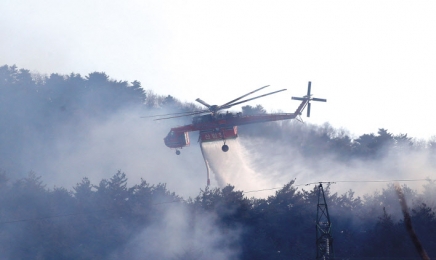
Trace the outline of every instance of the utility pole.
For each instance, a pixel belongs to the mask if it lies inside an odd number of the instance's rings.
[[[322,183],[319,183],[318,190],[317,218],[316,219],[316,244],[317,250],[316,259],[321,259],[325,260],[330,259],[334,259],[333,243],[333,239],[331,233],[331,223],[323,188]]]

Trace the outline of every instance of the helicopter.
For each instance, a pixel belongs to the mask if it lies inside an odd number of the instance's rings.
[[[161,120],[189,116],[194,116],[191,124],[172,128],[164,140],[165,145],[170,148],[176,149],[176,154],[180,156],[180,149],[190,145],[189,132],[199,131],[199,142],[210,142],[223,141],[222,149],[223,153],[229,151],[229,147],[226,143],[226,140],[238,138],[238,131],[237,126],[251,124],[274,121],[294,119],[302,114],[303,110],[307,107],[307,117],[310,117],[311,105],[310,101],[315,101],[326,102],[326,99],[316,98],[312,97],[311,90],[311,81],[308,85],[307,95],[300,97],[292,97],[292,100],[300,100],[300,104],[294,113],[276,113],[264,114],[244,115],[241,113],[223,113],[219,111],[253,100],[284,91],[286,91],[286,88],[240,101],[242,99],[269,86],[264,86],[232,100],[222,105],[211,105],[199,98],[195,100],[207,108],[202,110],[161,115],[157,115],[152,117],[160,117],[154,120]]]

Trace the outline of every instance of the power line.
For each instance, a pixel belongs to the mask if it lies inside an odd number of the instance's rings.
[[[339,183],[379,183],[400,182],[408,182],[429,181],[436,181],[435,179],[399,179],[395,180],[396,179],[392,180],[349,180],[329,181],[325,181],[313,182],[301,184],[294,184],[291,186],[307,186],[315,184],[326,183],[332,183],[330,184]],[[280,187],[277,187],[264,189],[247,191],[243,191],[243,193],[249,193],[256,192],[273,190],[282,189],[283,187],[284,186]]]
[[[345,183],[360,182],[364,183],[365,182],[373,183],[382,182],[411,182],[428,181],[436,181],[436,180],[428,179],[398,179],[396,180],[350,180],[334,181],[331,183]]]
[[[283,188],[284,187],[278,187],[274,188],[271,188],[258,190],[244,191],[242,192],[244,193],[248,193],[257,192],[264,191],[275,190]]]

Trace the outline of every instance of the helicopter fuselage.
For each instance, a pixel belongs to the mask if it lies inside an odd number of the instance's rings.
[[[199,141],[206,142],[216,141],[237,138],[237,126],[257,123],[293,119],[300,114],[294,113],[283,113],[267,114],[247,115],[228,113],[214,115],[210,114],[194,117],[192,124],[172,128],[168,134],[164,139],[165,145],[171,148],[181,148],[189,145],[190,144],[188,132],[199,131]]]

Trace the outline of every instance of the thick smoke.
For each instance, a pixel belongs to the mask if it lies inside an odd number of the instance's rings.
[[[422,179],[431,177],[431,166],[426,155],[422,153],[404,153],[400,155],[390,155],[380,160],[370,162],[356,159],[348,163],[339,162],[327,155],[323,158],[306,158],[295,148],[284,145],[278,141],[274,141],[264,138],[242,137],[235,140],[227,140],[230,150],[226,154],[221,151],[222,142],[215,142],[203,143],[206,158],[209,163],[218,183],[222,187],[230,183],[243,190],[272,188],[276,185],[283,185],[293,179],[297,180],[296,184],[305,184],[321,182],[333,182],[338,181],[336,186],[341,186],[340,191],[352,189],[360,194],[371,193],[376,188],[384,187],[387,183],[373,184],[367,184],[348,182],[344,185],[341,181],[361,181],[407,179]],[[422,186],[422,183],[417,185]]]
[[[148,118],[140,118],[149,114],[145,110],[131,107],[108,116],[105,120],[93,121],[87,120],[81,121],[73,126],[65,126],[52,137],[53,141],[51,146],[35,143],[26,148],[27,152],[22,158],[27,171],[33,171],[42,176],[44,181],[49,185],[70,187],[86,176],[93,182],[112,176],[118,169],[127,173],[131,181],[137,183],[142,178],[151,183],[167,183],[167,188],[184,196],[196,196],[201,188],[206,185],[206,170],[201,158],[201,153],[195,140],[191,147],[182,150],[182,154],[178,157],[173,151],[164,145],[163,138],[168,132],[174,122],[156,122]]]
[[[192,213],[186,205],[178,204],[180,205],[163,205],[161,218],[145,229],[138,235],[130,240],[128,244],[121,249],[113,253],[111,259],[160,259],[164,260],[201,259],[210,259],[225,260],[238,259],[239,250],[238,246],[239,242],[239,230],[227,230],[224,235],[223,230],[215,226],[216,216],[211,213]]]
[[[274,194],[275,190],[267,190],[276,187],[281,187],[293,179],[300,190],[310,190],[320,182],[330,182],[329,188],[330,194],[336,193],[340,195],[359,197],[365,201],[368,210],[374,211],[374,214],[379,215],[381,207],[385,207],[388,213],[398,220],[402,217],[401,211],[392,184],[394,180],[404,180],[399,182],[407,187],[410,192],[421,194],[419,201],[410,201],[411,193],[405,195],[409,205],[418,205],[423,202],[436,210],[436,200],[434,194],[428,194],[432,189],[423,189],[428,182],[422,180],[429,179],[436,179],[435,169],[431,153],[428,149],[415,149],[408,147],[400,147],[388,146],[384,148],[378,158],[368,159],[353,157],[349,160],[339,160],[333,152],[317,156],[303,155],[297,147],[285,143],[279,137],[275,140],[270,138],[241,135],[238,139],[226,142],[231,149],[226,153],[221,151],[221,142],[203,144],[205,156],[209,163],[219,186],[230,184],[243,191],[266,190],[247,194],[256,197],[266,197]],[[383,205],[378,204],[377,198],[378,194],[384,196],[388,202]],[[336,213],[349,215],[351,212]]]
[[[320,158],[303,156],[298,150],[291,146],[282,145],[279,140],[275,141],[262,138],[241,138],[242,145],[251,159],[253,169],[266,178],[273,178],[288,181],[295,178],[297,184],[303,184],[321,182],[337,182],[331,187],[338,191],[344,192],[351,189],[361,195],[367,193],[369,194],[386,186],[386,182],[375,183],[377,182],[340,182],[343,181],[362,181],[391,180],[435,178],[434,169],[429,159],[429,155],[427,151],[417,151],[405,150],[397,152],[389,152],[392,150],[387,148],[385,154],[378,159],[374,160],[366,160],[356,158],[346,162],[336,160],[333,155],[326,154]],[[415,182],[407,182],[408,186],[417,188],[421,187],[423,183]]]

